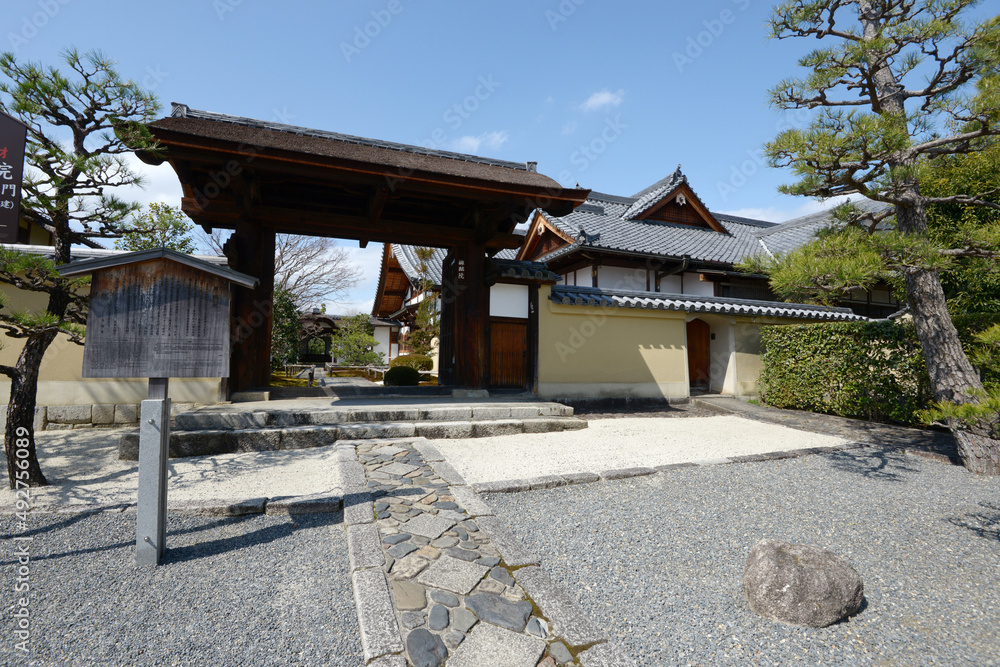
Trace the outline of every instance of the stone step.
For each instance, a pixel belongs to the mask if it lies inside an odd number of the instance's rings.
[[[365,422],[275,428],[172,430],[170,440],[169,457],[176,458],[243,452],[305,449],[331,445],[340,440],[361,440],[422,437],[429,439],[472,438],[525,433],[536,433],[583,429],[587,427],[586,421],[570,416],[536,416],[531,418],[487,419],[476,421],[416,421]],[[122,435],[119,445],[119,460],[138,460],[139,436],[137,430]]]
[[[448,422],[569,417],[573,415],[573,408],[556,403],[521,403],[447,406],[415,405],[394,407],[380,406],[367,407],[363,406],[306,410],[283,409],[255,410],[211,409],[182,413],[174,416],[174,431],[237,430],[276,428],[289,428],[305,426],[334,426],[383,422]]]

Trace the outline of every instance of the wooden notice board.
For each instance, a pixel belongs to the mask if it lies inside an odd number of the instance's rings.
[[[230,280],[164,258],[112,267],[94,272],[87,325],[82,377],[92,378],[103,377],[228,377],[230,352]]]

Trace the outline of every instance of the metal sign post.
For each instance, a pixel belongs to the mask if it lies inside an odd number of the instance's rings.
[[[149,378],[149,399],[141,402],[139,452],[139,479],[137,517],[136,562],[141,565],[157,565],[165,549],[167,494],[167,469],[170,429],[170,400],[168,396],[168,378]]]

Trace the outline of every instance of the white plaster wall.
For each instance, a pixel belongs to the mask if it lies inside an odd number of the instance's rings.
[[[639,291],[646,291],[647,285],[646,269],[640,268],[629,268],[606,266],[600,266],[598,270],[598,284],[600,288],[605,289]]]
[[[564,279],[563,283],[570,286],[591,287],[593,283],[592,274],[592,267],[585,267],[576,271],[571,271],[564,275]]]
[[[386,326],[375,326],[374,338],[378,343],[373,350],[384,355],[385,362],[387,363],[393,358],[390,343],[390,327]]]
[[[672,275],[661,278],[660,285],[660,293],[677,294],[683,294],[683,282],[681,276],[677,275]]]
[[[491,287],[490,296],[490,316],[525,319],[529,318],[529,286],[497,283]]]
[[[699,274],[695,273],[683,273],[683,294],[703,296],[714,296],[714,284],[711,280],[701,281],[699,278]]]

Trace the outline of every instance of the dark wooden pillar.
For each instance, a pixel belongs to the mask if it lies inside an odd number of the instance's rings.
[[[456,274],[455,270],[456,260],[454,249],[450,249],[442,263],[442,284],[439,296],[440,310],[439,324],[440,328],[438,356],[439,354],[439,384],[446,386],[456,386],[455,357],[455,339],[456,315],[455,308]]]
[[[273,308],[275,229],[248,222],[241,222],[227,243],[225,250],[231,268],[259,279],[259,285],[253,289],[233,290],[233,324],[229,387],[230,393],[268,387],[270,380],[270,344]]]
[[[527,384],[526,388],[530,393],[538,394],[539,348],[540,343],[539,312],[539,287],[536,283],[529,286],[529,310],[527,352]]]
[[[488,337],[489,315],[489,288],[486,284],[486,261],[485,246],[470,244],[453,248],[449,254],[449,275],[442,291],[442,302],[452,301],[451,321],[454,325],[453,349],[454,367],[454,382],[456,386],[473,389],[484,389],[489,387],[489,342]]]

